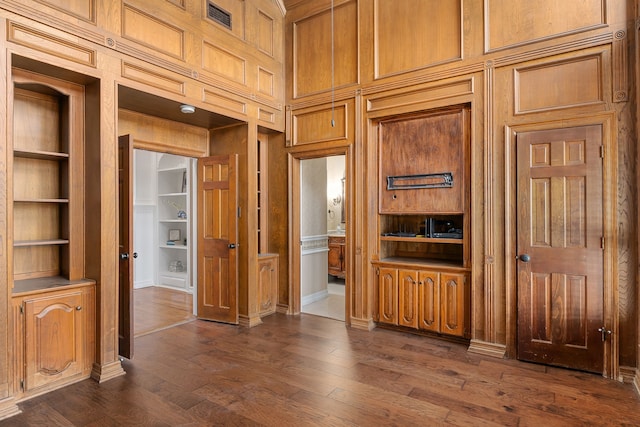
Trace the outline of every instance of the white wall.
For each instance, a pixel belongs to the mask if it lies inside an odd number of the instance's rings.
[[[327,232],[327,200],[326,193],[327,173],[326,158],[301,160],[301,187],[300,191],[301,235],[302,244],[301,249],[301,295],[303,305],[309,302],[309,298],[320,298],[327,294],[327,255],[328,251]]]
[[[155,253],[156,244],[155,233],[156,195],[156,153],[142,150],[134,150],[134,243],[133,252],[137,253],[137,258],[133,259],[134,265],[134,289],[154,285],[156,268]]]
[[[344,220],[341,216],[341,212],[344,201],[342,197],[342,180],[345,175],[345,155],[327,157],[327,207],[327,229],[329,232],[344,228]],[[334,199],[340,196],[340,201],[334,205]]]

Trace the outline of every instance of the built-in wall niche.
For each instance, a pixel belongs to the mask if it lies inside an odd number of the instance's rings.
[[[84,272],[83,244],[84,228],[83,204],[84,136],[84,87],[15,68],[13,72],[12,127],[12,155],[9,162],[11,196],[12,201],[9,220],[12,225],[12,245],[14,292],[32,288],[47,287],[53,282],[62,284],[81,279]]]

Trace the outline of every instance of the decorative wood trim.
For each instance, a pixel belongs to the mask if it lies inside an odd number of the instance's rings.
[[[624,102],[628,101],[629,84],[628,81],[628,60],[627,53],[628,47],[627,34],[625,30],[620,30],[615,32],[612,47],[612,64],[613,102]]]
[[[504,344],[492,343],[484,341],[471,339],[468,351],[470,353],[479,354],[491,357],[498,358],[504,358],[506,353],[506,347]]]
[[[351,103],[345,102],[333,105],[333,113],[332,106],[326,104],[318,106],[314,109],[304,110],[299,110],[292,115],[292,145],[297,146],[332,141],[349,141],[349,128],[351,113],[350,109]],[[319,116],[324,116],[327,118],[326,123],[330,123],[329,117],[332,117],[332,113],[335,120],[335,127],[332,127],[333,131],[325,133],[324,135],[318,135],[318,139],[304,139],[299,133],[299,126],[301,119],[306,116],[315,118],[309,118],[309,122],[320,122]]]
[[[223,96],[222,94],[218,93],[205,89],[203,91],[203,102],[217,107],[221,107],[232,112],[247,115],[247,103],[233,99],[234,98]]]
[[[390,94],[377,97],[368,97],[366,104],[367,112],[373,112],[400,107],[408,106],[426,102],[430,102],[457,96],[472,95],[474,92],[474,80],[472,76],[467,78],[442,84],[434,85],[416,90]]]
[[[220,75],[227,80],[232,81],[245,87],[247,86],[247,59],[239,56],[232,52],[206,40],[202,40],[201,54],[202,60],[201,66],[202,70],[216,75]],[[226,64],[222,70],[211,67],[219,64],[220,65]],[[227,64],[233,61],[237,67],[232,67]],[[210,57],[212,61],[205,61],[205,57]]]
[[[251,328],[262,324],[263,322],[258,314],[253,315],[249,316],[240,314],[238,317],[238,324],[240,327]]]
[[[186,82],[177,80],[165,75],[140,67],[140,66],[123,61],[121,67],[121,73],[122,77],[150,86],[163,90],[175,93],[181,95],[185,95],[185,86]]]
[[[289,311],[289,306],[286,304],[282,304],[278,303],[276,306],[276,312],[282,314],[288,315],[289,314],[294,314]]]
[[[119,359],[116,361],[102,365],[98,363],[94,363],[91,374],[91,378],[99,383],[105,382],[109,380],[126,374]]]
[[[15,398],[11,397],[0,400],[0,421],[14,416],[22,413],[22,410],[18,407],[16,403]]]
[[[151,151],[156,151],[189,157],[204,157],[207,153],[203,152],[203,151],[187,147],[171,144],[153,141],[146,141],[134,138],[133,143],[133,147],[136,149],[143,149]]]
[[[495,199],[494,190],[494,120],[493,101],[495,97],[495,70],[493,61],[487,61],[485,65],[484,78],[484,138],[485,142],[484,159],[484,210],[483,214],[484,220],[484,293],[482,298],[484,302],[483,307],[484,319],[472,319],[472,326],[482,320],[485,341],[496,342],[494,303],[494,288],[496,271],[495,258],[495,236],[494,223],[495,219],[494,210]],[[477,302],[480,296],[474,294],[479,291],[472,286],[473,299],[472,306]],[[474,308],[471,313],[476,313]]]
[[[13,21],[9,21],[7,29],[7,40],[20,45],[51,55],[85,65],[96,68],[96,51],[71,42],[23,25]]]
[[[363,330],[367,331],[371,331],[376,328],[376,325],[373,319],[368,319],[351,317],[350,320],[351,327],[355,329]]]
[[[258,107],[258,120],[272,124],[275,124],[276,114],[275,112],[262,108]]]
[[[118,41],[111,39],[107,39],[107,45],[120,52],[138,59],[160,67],[165,69],[188,77],[197,79],[197,73],[194,71],[187,67],[181,66],[171,61],[163,59],[148,53],[129,44],[118,40]]]
[[[619,373],[618,380],[626,384],[633,384],[637,391],[636,384],[636,380],[639,374],[637,368],[628,366],[619,366]]]
[[[60,11],[66,14],[73,16],[91,24],[96,25],[96,0],[89,0],[89,11],[88,16],[86,16],[76,13],[69,9],[65,9],[54,4],[46,0],[34,0],[44,5]]]

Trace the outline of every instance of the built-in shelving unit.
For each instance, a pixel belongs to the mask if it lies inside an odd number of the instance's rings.
[[[191,199],[189,190],[190,180],[190,167],[188,158],[169,154],[159,154],[157,164],[157,226],[158,238],[157,277],[158,285],[190,290],[191,286],[191,219],[190,205]]]

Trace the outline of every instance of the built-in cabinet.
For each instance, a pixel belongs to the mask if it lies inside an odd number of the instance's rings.
[[[328,239],[328,274],[340,278],[344,279],[346,274],[345,259],[345,236],[330,235]]]
[[[11,108],[12,125],[8,144],[11,148],[7,169],[10,242],[9,271],[13,312],[13,389],[18,399],[29,397],[87,377],[91,374],[95,348],[95,282],[84,277],[84,161],[84,87],[14,67],[12,71]]]
[[[447,109],[385,119],[377,123],[379,133],[379,204],[378,227],[379,258],[373,262],[377,279],[378,311],[377,321],[381,323],[464,337],[469,336],[469,294],[470,261],[469,234],[469,129],[468,108],[461,106]]]
[[[260,317],[262,317],[275,313],[278,300],[278,283],[279,277],[278,266],[279,258],[278,254],[261,254],[258,258],[258,291],[259,311]]]

